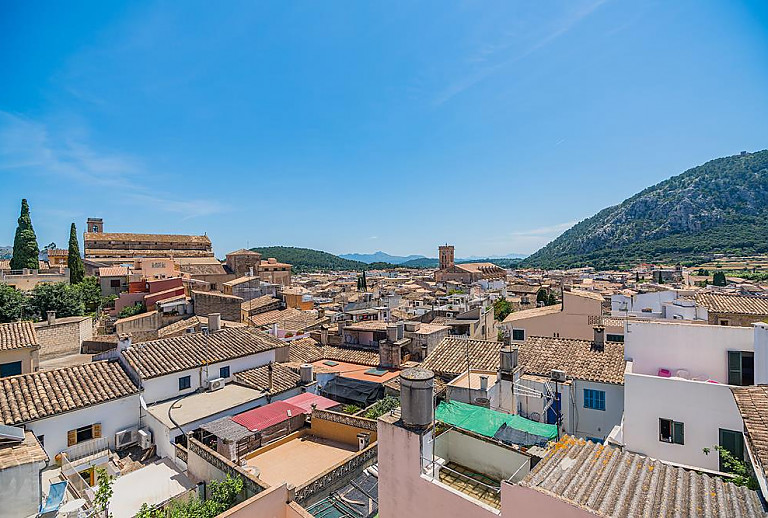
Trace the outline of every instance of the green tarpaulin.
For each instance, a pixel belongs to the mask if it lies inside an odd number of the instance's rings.
[[[462,429],[471,431],[487,437],[492,438],[503,424],[514,429],[551,440],[556,439],[558,435],[556,424],[546,424],[532,421],[517,415],[507,414],[481,407],[455,401],[441,402],[436,410],[435,419]]]

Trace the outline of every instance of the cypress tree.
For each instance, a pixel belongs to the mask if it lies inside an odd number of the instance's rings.
[[[70,271],[70,283],[75,284],[79,284],[84,278],[85,274],[83,262],[80,256],[79,247],[77,236],[75,223],[71,224],[69,243],[67,264]]]
[[[14,270],[18,270],[26,268],[33,269],[38,269],[39,265],[39,249],[35,233],[33,229],[27,199],[22,199],[21,210],[15,235],[13,249],[13,255],[10,264],[10,268]]]

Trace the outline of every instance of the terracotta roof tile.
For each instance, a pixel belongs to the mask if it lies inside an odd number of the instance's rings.
[[[0,379],[0,422],[7,425],[16,425],[91,406],[137,393],[138,389],[131,380],[119,362],[94,362],[81,365],[8,377]]]
[[[33,323],[31,322],[14,322],[12,323],[0,324],[0,350],[10,350],[31,347],[39,347],[39,344]]]
[[[747,432],[747,437],[760,461],[764,470],[768,468],[768,386],[730,387],[733,393]]]
[[[338,361],[370,366],[379,366],[379,357],[378,350],[374,349],[363,349],[332,346],[329,345],[323,346],[311,338],[307,337],[290,342],[289,359],[290,363],[310,363],[321,360],[329,360]]]
[[[269,365],[265,365],[259,367],[239,372],[235,374],[235,383],[251,388],[265,392],[269,392]],[[282,364],[276,363],[272,363],[272,394],[280,393],[289,390],[298,386],[301,380],[300,375]]]
[[[250,355],[284,346],[283,342],[267,334],[251,328],[233,327],[220,330],[206,335],[202,333],[189,334],[141,343],[141,351],[136,347],[131,347],[122,353],[134,369],[139,370],[143,378],[147,379],[201,366],[207,363],[215,363]]]
[[[150,234],[128,233],[102,233],[86,232],[84,235],[84,240],[89,242],[89,244],[94,243],[116,241],[139,242],[185,243],[193,243],[211,246],[211,242],[208,236],[171,234]]]
[[[525,373],[549,376],[552,369],[564,370],[569,377],[583,380],[623,385],[626,363],[624,359],[624,347],[622,343],[606,342],[602,351],[594,349],[592,341],[586,340],[530,336],[519,347],[518,363],[523,366]]]
[[[706,307],[709,311],[717,313],[729,313],[749,315],[764,316],[768,315],[768,297],[712,293],[698,293],[696,296],[696,304]]]
[[[447,337],[442,339],[439,343],[421,364],[422,367],[431,370],[440,376],[453,377],[467,370],[467,358],[468,356],[471,369],[496,371],[499,367],[501,342]]]

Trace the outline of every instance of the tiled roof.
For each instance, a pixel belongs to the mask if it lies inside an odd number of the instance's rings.
[[[503,323],[508,323],[521,320],[559,313],[562,309],[561,304],[554,304],[556,305],[545,306],[522,310],[510,313],[504,320]]]
[[[663,463],[654,459],[619,449],[564,436],[519,484],[591,511],[598,515],[613,518],[699,516],[734,518],[766,516],[757,493],[719,478]]]
[[[129,268],[124,266],[115,266],[111,267],[100,267],[98,270],[98,275],[101,277],[110,277],[127,276],[129,273]]]
[[[492,263],[486,262],[481,262],[479,263],[461,263],[455,264],[455,267],[468,272],[473,273],[489,273],[487,272],[499,273],[504,272],[504,269]]]
[[[87,407],[133,394],[137,392],[137,388],[130,379],[119,362],[94,362],[81,365],[8,377],[0,379],[0,422],[7,425],[16,425]]]
[[[292,363],[310,363],[321,360],[329,360],[338,361],[370,366],[379,366],[379,357],[378,350],[374,349],[362,349],[332,346],[329,345],[323,346],[311,338],[302,338],[291,342],[289,352],[289,361]]]
[[[272,310],[249,317],[253,325],[257,327],[268,326],[275,323],[282,329],[292,331],[298,331],[307,329],[320,324],[329,320],[328,318],[318,318],[316,312],[310,311],[303,311],[293,308],[288,308],[284,310]]]
[[[12,323],[0,324],[0,351],[5,350],[19,349],[29,347],[35,347],[39,345],[33,322],[14,322]]]
[[[531,336],[519,345],[519,352],[518,361],[526,373],[545,376],[549,376],[552,369],[564,370],[569,377],[582,380],[616,384],[623,384],[626,363],[624,359],[624,347],[622,343],[606,342],[602,351],[594,350],[592,341],[586,340]]]
[[[763,386],[731,387],[734,396],[745,425],[747,437],[764,470],[768,470],[768,386]]]
[[[269,365],[265,365],[255,368],[235,373],[235,382],[240,385],[266,392],[279,393],[289,390],[296,387],[300,384],[300,375],[285,366],[278,363],[272,363],[272,390],[269,392]]]
[[[188,369],[196,368],[207,363],[215,363],[250,355],[284,346],[283,342],[267,334],[248,328],[225,328],[208,335],[197,333],[145,342],[141,346],[141,351],[136,347],[131,347],[122,353],[134,369],[140,372],[144,380]]]
[[[420,366],[430,370],[441,376],[448,376],[453,377],[467,370],[467,358],[468,356],[471,369],[496,371],[499,367],[501,342],[447,337],[442,339],[438,345],[428,355]]]
[[[223,265],[219,264],[180,264],[180,271],[192,275],[224,275],[227,273]]]
[[[34,434],[30,431],[26,431],[24,435],[24,440],[18,443],[14,443],[6,445],[0,445],[0,471],[15,467],[37,462],[47,462],[49,459],[45,451],[42,447]]]
[[[345,326],[345,329],[356,331],[386,331],[387,327],[387,322],[382,320],[375,320],[371,321],[363,321],[350,323]]]
[[[270,295],[266,295],[259,297],[246,301],[241,304],[241,308],[243,311],[250,312],[255,311],[261,308],[268,307],[275,304],[279,305],[280,300]]]
[[[84,235],[84,240],[93,243],[115,241],[142,242],[184,243],[193,243],[211,246],[211,241],[207,236],[191,235],[163,234],[114,233],[102,233],[86,232]]]
[[[708,293],[698,293],[696,296],[696,304],[706,307],[709,311],[717,313],[728,313],[763,316],[768,315],[768,297],[748,296],[730,294]]]
[[[435,377],[433,383],[433,388],[435,395],[439,396],[444,393],[447,387],[447,383],[439,377]],[[384,386],[394,391],[400,392],[400,375],[387,381],[383,383]]]

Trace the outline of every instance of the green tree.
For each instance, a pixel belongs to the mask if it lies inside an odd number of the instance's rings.
[[[541,304],[542,305],[547,305],[548,299],[549,299],[549,295],[547,290],[543,288],[542,288],[538,291],[537,296],[537,305]]]
[[[4,283],[0,283],[0,323],[7,323],[22,319],[26,309],[28,312],[28,302],[26,297],[23,293]]]
[[[113,494],[112,483],[113,485],[113,480],[111,476],[109,476],[106,470],[102,468],[98,468],[96,471],[96,476],[98,488],[95,493],[93,501],[93,505],[96,512],[106,517],[110,516],[108,509],[110,500]]]
[[[17,222],[17,226],[14,241],[12,258],[10,262],[10,268],[14,270],[18,270],[26,268],[33,269],[37,269],[39,265],[39,249],[36,236],[32,225],[28,203],[26,199],[22,199],[21,212]]]
[[[549,306],[555,305],[559,302],[557,302],[557,298],[554,293],[550,291],[548,295],[547,301],[546,305]]]
[[[46,283],[36,285],[32,292],[32,306],[35,312],[41,317],[45,317],[48,311],[55,311],[58,317],[79,316],[84,315],[84,307],[81,289],[77,286],[61,282],[62,283]]]
[[[726,286],[727,284],[726,278],[724,272],[720,271],[717,271],[713,276],[713,285],[718,286]]]
[[[510,303],[504,298],[500,298],[494,302],[494,318],[499,321],[503,321],[512,311],[512,307]]]
[[[126,306],[120,310],[118,314],[118,318],[124,318],[136,315],[145,312],[145,307],[140,301],[134,305],[130,306]]]
[[[87,276],[77,286],[81,292],[84,308],[87,313],[93,313],[98,312],[105,302],[101,295],[101,290],[99,280],[96,276]]]
[[[73,222],[71,225],[68,252],[68,257],[67,264],[70,271],[70,282],[73,284],[77,284],[81,282],[85,276],[85,272],[83,262],[80,253],[75,223]]]

